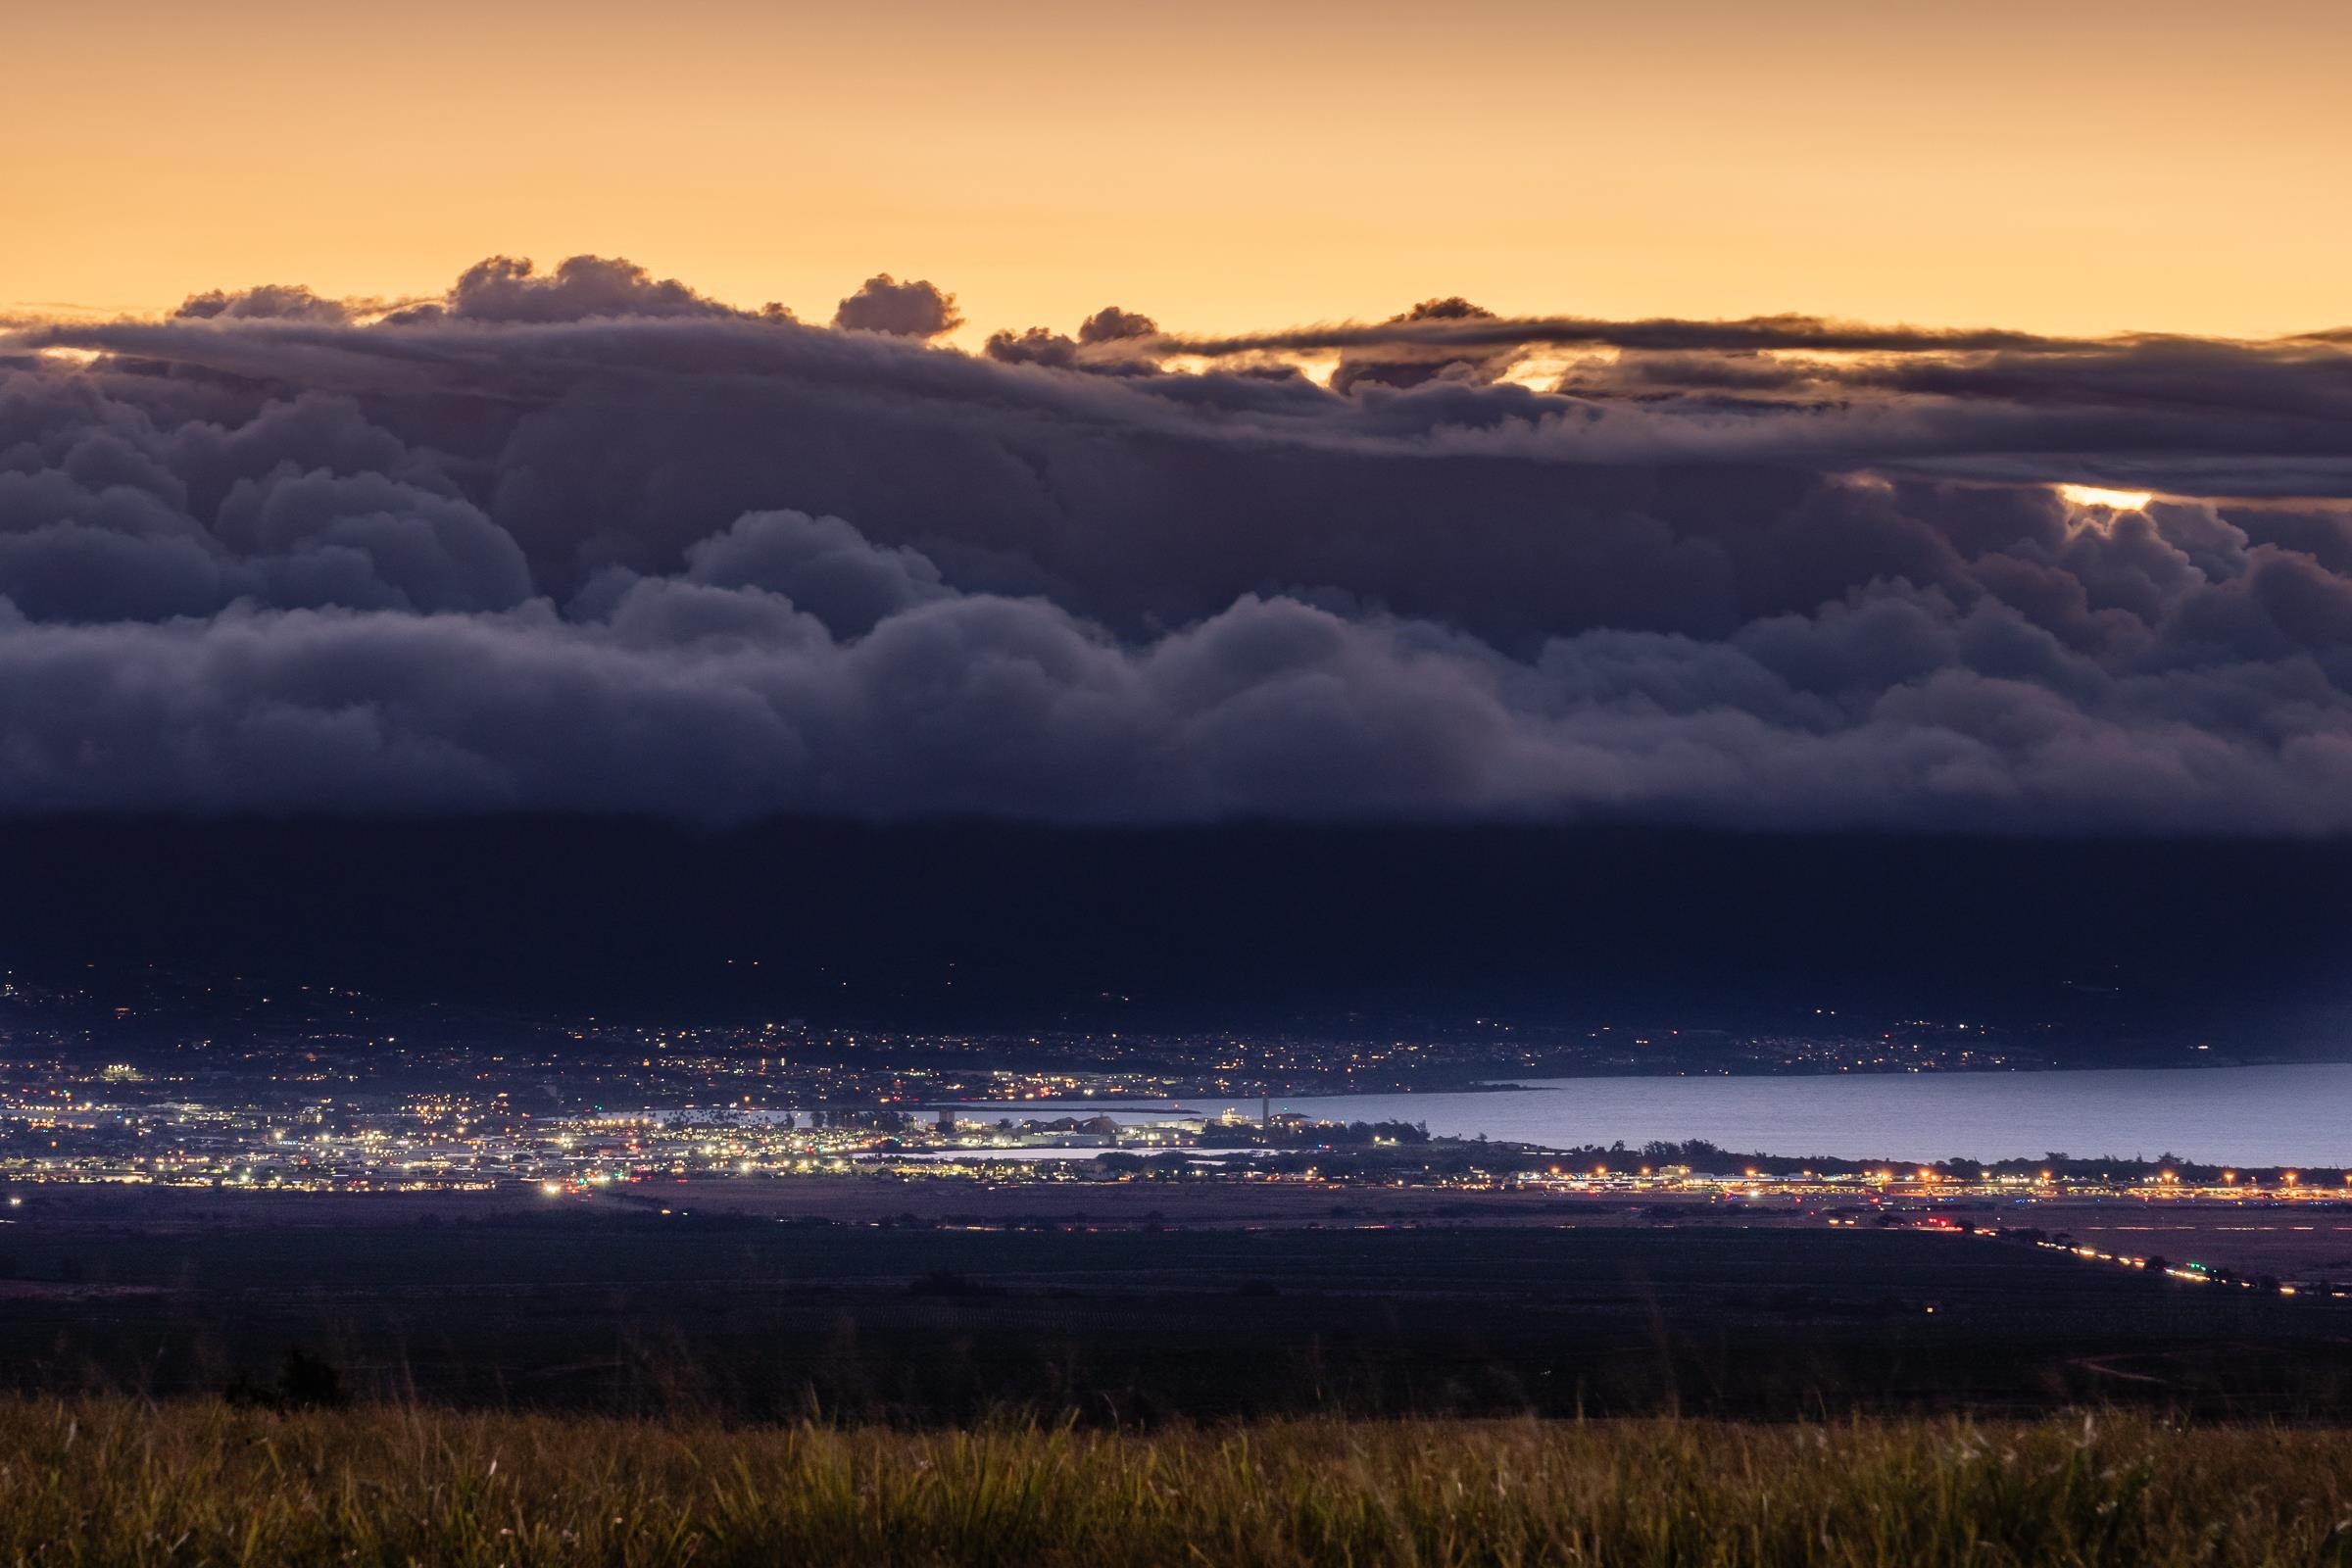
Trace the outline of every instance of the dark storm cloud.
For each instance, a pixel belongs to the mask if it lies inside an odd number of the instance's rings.
[[[1309,342],[1366,369],[1328,389],[1259,358],[1243,373],[1084,374],[1171,340],[1124,311],[961,355],[909,342],[954,313],[931,284],[871,283],[858,296],[912,330],[829,330],[733,311],[623,263],[577,257],[547,275],[506,260],[472,269],[437,306],[360,325],[277,302],[162,322],[55,325],[19,333],[0,376],[0,809],[633,809],[727,820],[791,809],[891,816],[963,811],[1102,821],[1482,815],[1813,826],[2333,832],[2352,829],[2352,359],[2321,337],[2261,346],[2152,338],[2094,343],[1780,323],[1591,323],[1543,335],[1446,301],[1357,331],[1246,340],[1250,355]],[[2133,484],[2173,497],[2135,511],[2070,505],[2053,484]],[[1529,386],[1524,355],[1564,344],[1594,349]]]

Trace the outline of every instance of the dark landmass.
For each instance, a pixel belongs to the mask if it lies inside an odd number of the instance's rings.
[[[1806,1413],[1954,1409],[2006,1414],[2120,1400],[2195,1413],[2338,1420],[2352,1412],[2352,1310],[2342,1302],[2184,1284],[1989,1237],[1828,1226],[1804,1215],[1471,1200],[1456,1209],[1341,1199],[1268,1228],[1119,1207],[1120,1200],[1024,1193],[1026,1215],[975,1197],[952,1208],[946,1183],[880,1222],[849,1223],[761,1212],[739,1192],[677,1186],[673,1200],[531,1208],[525,1200],[170,1198],[45,1192],[0,1234],[12,1286],[0,1293],[0,1381],[23,1391],[283,1396],[289,1375],[353,1395],[460,1404],[776,1419],[807,1414],[933,1423],[1012,1410],[1107,1422],[1283,1414]]]

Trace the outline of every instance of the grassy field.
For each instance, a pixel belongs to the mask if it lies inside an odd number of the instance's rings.
[[[284,1415],[200,1400],[158,1405],[119,1400],[0,1402],[0,1562],[26,1563],[608,1565],[854,1564],[1468,1564],[1751,1565],[2266,1565],[2352,1563],[2352,1435],[2338,1430],[2169,1426],[2130,1417],[2074,1417],[2031,1426],[1954,1421],[1753,1425],[1690,1421],[1274,1423],[1124,1433],[1028,1427],[922,1433],[871,1428],[746,1428],[377,1406]]]

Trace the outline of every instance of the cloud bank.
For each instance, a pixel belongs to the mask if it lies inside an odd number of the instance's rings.
[[[2086,341],[1823,323],[1512,321],[1446,298],[1382,322],[1214,340],[1182,337],[1116,306],[1073,328],[999,334],[978,357],[925,345],[958,321],[952,294],[880,275],[843,302],[836,329],[734,309],[622,261],[490,259],[435,300],[364,308],[288,285],[196,294],[168,321],[38,325],[0,339],[0,810],[327,811],[628,810],[722,822],[796,811],[892,818],[972,812],[1081,822],[1486,817],[2054,832],[2340,833],[2352,828],[2352,344],[2330,333],[2259,345],[2161,337]],[[2070,501],[2061,484],[2156,493],[2137,507]]]

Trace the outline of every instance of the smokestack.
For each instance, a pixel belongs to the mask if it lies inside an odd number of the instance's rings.
[[[1271,1130],[1271,1108],[1270,1094],[1261,1094],[1261,1128]]]

